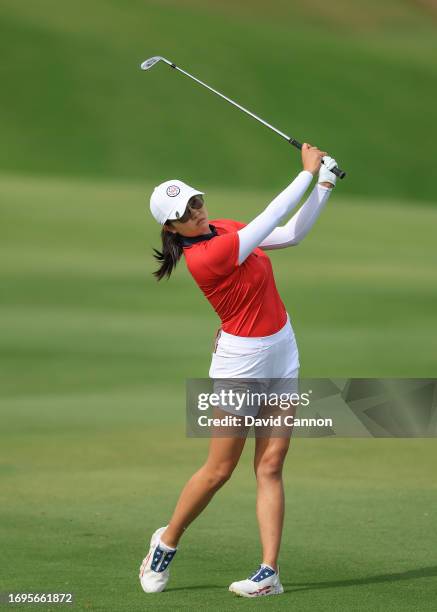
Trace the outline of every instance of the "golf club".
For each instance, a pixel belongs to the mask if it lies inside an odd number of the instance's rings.
[[[285,139],[291,144],[300,150],[302,148],[302,144],[295,139],[282,132],[258,116],[226,96],[195,77],[179,67],[169,60],[160,56],[154,56],[141,63],[141,70],[148,70],[161,61],[190,78],[196,82],[214,93],[252,117]],[[342,180],[347,174],[337,166],[331,171]]]

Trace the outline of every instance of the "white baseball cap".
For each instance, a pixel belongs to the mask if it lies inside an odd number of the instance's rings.
[[[183,215],[185,211],[190,198],[196,195],[205,195],[204,192],[199,191],[179,180],[174,179],[163,182],[155,188],[150,199],[150,209],[156,221],[162,225],[168,220],[176,220]]]

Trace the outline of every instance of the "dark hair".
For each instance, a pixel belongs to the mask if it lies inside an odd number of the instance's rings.
[[[153,248],[155,259],[160,263],[160,267],[153,274],[159,282],[165,275],[169,278],[173,270],[176,266],[181,257],[183,252],[183,248],[178,234],[167,231],[163,228],[161,231],[162,251]],[[165,225],[171,225],[170,221],[166,221]]]

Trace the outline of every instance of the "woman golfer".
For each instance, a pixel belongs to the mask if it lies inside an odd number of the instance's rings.
[[[247,225],[228,219],[209,220],[203,198],[204,194],[177,180],[170,180],[156,187],[151,197],[151,213],[162,226],[162,252],[155,252],[161,267],[154,273],[158,280],[169,276],[183,253],[189,271],[221,319],[222,326],[219,332],[209,374],[212,379],[252,378],[273,379],[297,378],[299,365],[298,350],[288,315],[276,288],[271,263],[264,250],[284,248],[298,244],[312,227],[328,199],[337,177],[330,171],[337,163],[316,147],[304,144],[302,148],[303,169],[286,189]],[[208,459],[184,486],[168,525],[157,529],[151,538],[150,549],[140,568],[140,580],[143,590],[148,593],[163,591],[169,579],[169,567],[184,531],[208,504],[216,492],[230,477],[240,458],[246,439],[244,435],[232,437],[211,437]],[[257,486],[257,501],[256,506],[263,556],[259,569],[246,579],[231,583],[229,590],[246,598],[283,593],[277,564],[284,518],[284,496],[282,480],[282,469],[289,445],[289,437],[265,437],[256,439],[254,462]],[[303,205],[285,225],[280,226],[281,222],[301,200],[317,172],[318,181]]]

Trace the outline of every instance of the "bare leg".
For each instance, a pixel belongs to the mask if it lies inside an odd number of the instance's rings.
[[[263,552],[263,563],[267,564],[276,570],[282,533],[284,514],[284,494],[282,478],[282,468],[290,443],[290,438],[256,438],[254,466],[257,480],[257,516]]]
[[[246,439],[245,437],[228,438],[220,437],[213,437],[210,442],[209,453],[206,463],[192,476],[183,489],[166,531],[161,536],[163,543],[171,547],[176,547],[181,536],[188,525],[202,512],[216,492],[230,477],[241,455]]]

